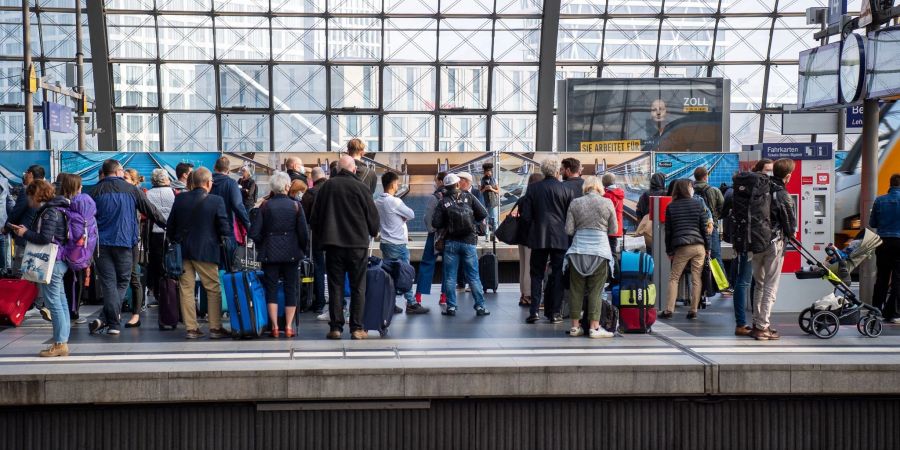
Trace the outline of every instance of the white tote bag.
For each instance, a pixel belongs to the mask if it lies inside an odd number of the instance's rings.
[[[51,243],[44,245],[40,245],[28,242],[25,248],[21,269],[23,279],[42,284],[49,284],[51,280],[57,257],[58,249],[58,244]]]

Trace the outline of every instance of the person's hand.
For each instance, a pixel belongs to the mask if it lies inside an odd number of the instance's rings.
[[[509,216],[514,217],[519,217],[520,215],[518,211],[519,210],[514,210],[509,213]]]
[[[12,227],[12,232],[19,237],[22,237],[28,231],[27,227],[19,225],[10,224],[9,226]]]

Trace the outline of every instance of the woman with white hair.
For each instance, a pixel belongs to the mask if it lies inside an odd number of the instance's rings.
[[[288,196],[291,180],[286,172],[276,172],[270,177],[269,184],[271,191],[266,201],[261,204],[256,219],[252,222],[249,237],[257,244],[258,256],[264,275],[262,281],[265,291],[271,327],[271,337],[278,338],[280,334],[278,326],[278,307],[277,303],[279,280],[283,280],[285,307],[285,336],[290,338],[296,335],[293,325],[299,294],[299,263],[303,257],[309,241],[306,219],[299,201],[293,199]]]
[[[154,224],[151,229],[149,240],[147,274],[147,284],[154,297],[159,299],[159,281],[164,276],[163,261],[165,246],[164,240],[165,230]],[[163,217],[167,220],[170,213],[175,199],[176,191],[171,186],[170,177],[166,169],[158,168],[153,170],[151,177],[152,188],[146,192],[147,200],[154,205]]]

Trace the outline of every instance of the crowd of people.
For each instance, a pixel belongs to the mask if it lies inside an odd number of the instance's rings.
[[[366,339],[362,316],[366,294],[366,274],[370,244],[377,236],[383,257],[410,262],[408,223],[418,218],[398,195],[400,176],[388,170],[380,178],[382,192],[375,196],[376,171],[362,160],[366,147],[355,138],[327,172],[318,166],[308,172],[298,158],[290,157],[268,180],[269,191],[261,197],[251,168],[240,168],[238,180],[231,177],[231,161],[222,155],[211,170],[186,163],[177,165],[173,180],[163,168],[152,171],[149,190],[142,187],[144,177],[113,159],[105,160],[90,195],[82,194],[81,176],[63,173],[51,185],[40,166],[31,166],[23,175],[24,193],[13,202],[6,179],[0,178],[0,202],[6,203],[3,248],[52,243],[62,245],[72,238],[66,219],[73,209],[95,212],[98,243],[92,266],[80,270],[69,266],[61,251],[48,284],[41,284],[36,307],[44,319],[53,322],[53,343],[40,356],[67,356],[71,322],[84,323],[78,312],[79,291],[93,279],[104,302],[98,317],[87,326],[91,334],[119,335],[122,328],[140,327],[146,292],[159,298],[167,243],[180,243],[183,272],[178,279],[181,318],[188,339],[202,338],[195,295],[198,283],[205,294],[209,339],[231,337],[223,324],[220,270],[234,270],[237,247],[253,242],[261,270],[272,337],[295,337],[294,319],[302,303],[329,323],[328,339],[340,339],[346,324],[353,339]],[[547,158],[529,178],[527,189],[509,213],[520,221],[519,270],[520,306],[529,307],[525,323],[563,323],[563,294],[568,291],[570,336],[613,337],[600,323],[603,292],[616,282],[616,265],[624,235],[623,214],[624,193],[613,174],[582,177],[582,166],[576,158]],[[485,304],[477,251],[479,236],[499,225],[499,187],[489,162],[478,184],[469,172],[437,173],[423,219],[428,232],[414,290],[403,293],[407,315],[429,314],[422,300],[431,293],[436,261],[441,257],[443,273],[438,303],[442,316],[458,315],[458,287],[469,285],[476,317],[491,315]],[[661,319],[672,318],[681,276],[688,271],[693,282],[687,319],[696,319],[702,296],[701,271],[707,258],[721,259],[721,240],[730,240],[728,225],[734,192],[709,186],[707,168],[697,167],[691,179],[667,180],[664,174],[652,174],[650,188],[637,203],[638,221],[649,213],[649,197],[668,194],[673,198],[666,211],[665,250],[672,265]],[[759,253],[738,252],[729,272],[732,288],[722,293],[734,297],[735,334],[762,340],[779,339],[779,332],[770,326],[787,238],[796,232],[795,207],[785,188],[795,167],[792,160],[762,160],[752,170],[769,178],[773,206],[771,242]],[[876,303],[892,323],[900,322],[897,304],[900,245],[900,175],[893,176],[889,193],[875,201],[871,221],[886,243],[879,251]],[[312,298],[302,297],[299,264],[308,256],[314,268]],[[283,290],[285,330],[279,330],[279,289]],[[753,281],[753,309],[750,321],[744,313]],[[22,264],[18,250],[13,260],[1,262],[16,269]],[[123,321],[123,301],[128,295],[131,318]],[[345,280],[349,287],[349,302],[345,298]]]

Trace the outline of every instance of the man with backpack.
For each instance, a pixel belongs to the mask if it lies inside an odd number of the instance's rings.
[[[432,219],[436,208],[445,193],[443,182],[448,173],[441,171],[436,176],[434,182],[434,192],[428,199],[425,210],[424,219],[425,228],[428,232],[422,258],[419,266],[415,294],[415,299],[417,303],[421,303],[421,294],[430,295],[437,256],[440,252],[436,252],[434,246],[437,231],[432,224]],[[446,297],[443,291],[440,295],[439,304],[443,312],[446,308]]]
[[[458,269],[461,263],[475,302],[474,308],[477,316],[486,316],[491,313],[484,305],[483,290],[479,274],[478,265],[476,223],[485,220],[488,214],[483,205],[470,193],[459,188],[461,178],[453,173],[444,178],[445,193],[436,206],[432,220],[432,225],[438,232],[435,248],[443,248],[443,291],[447,297],[447,309],[441,313],[447,316],[455,316],[457,311],[456,294],[455,286],[457,281]]]

